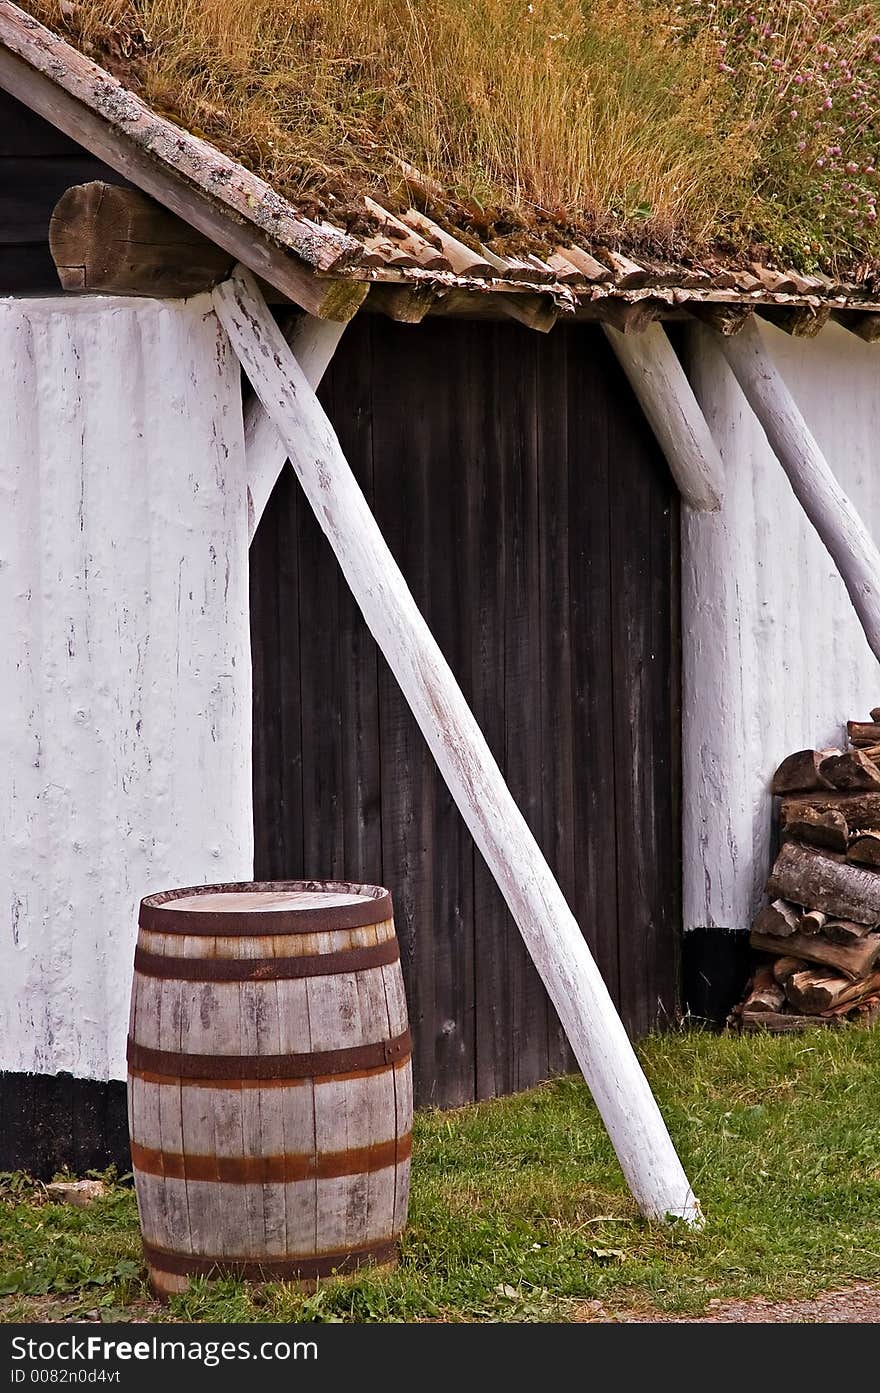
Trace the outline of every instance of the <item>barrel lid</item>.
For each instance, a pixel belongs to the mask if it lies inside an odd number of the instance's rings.
[[[342,930],[373,925],[393,918],[391,894],[383,887],[344,882],[318,881],[279,881],[275,882],[247,882],[179,888],[148,896],[141,901],[139,925],[146,930],[194,935],[271,935]]]

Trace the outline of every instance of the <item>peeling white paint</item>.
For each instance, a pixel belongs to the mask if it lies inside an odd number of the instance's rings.
[[[4,437],[0,454],[0,932],[0,1069],[124,1079],[127,1014],[138,901],[142,895],[182,883],[249,878],[252,869],[251,686],[247,582],[246,482],[238,366],[205,296],[187,302],[61,297],[0,301],[0,397]]]
[[[683,513],[682,536],[684,928],[704,925],[746,929],[760,901],[769,866],[772,809],[768,782],[780,760],[793,750],[843,742],[846,718],[864,718],[880,700],[880,672],[832,560],[806,518],[709,329],[695,325],[689,345],[688,371],[725,463],[724,509],[718,514]],[[876,541],[880,538],[880,349],[833,325],[813,340],[795,339],[765,324],[761,333],[837,478],[855,504]]]

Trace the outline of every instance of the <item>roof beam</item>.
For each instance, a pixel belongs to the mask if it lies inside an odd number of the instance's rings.
[[[822,331],[830,316],[830,306],[817,302],[813,305],[798,306],[789,308],[772,305],[759,305],[757,313],[776,327],[795,337],[814,338]]]
[[[360,245],[343,233],[326,230],[302,217],[266,183],[198,137],[158,115],[109,74],[8,0],[0,0],[0,85],[22,103],[39,114],[311,314],[324,318],[348,320],[368,293],[368,286],[358,281],[321,277],[323,273],[357,260]]]
[[[672,1215],[698,1225],[701,1213],[649,1086],[576,920],[509,790],[457,682],[417,606],[346,459],[334,431],[267,308],[251,276],[240,271],[213,291],[216,311],[245,370],[284,442],[298,479],[372,633],[401,688],[464,819],[501,890],[560,1017],[606,1125],[628,1183],[644,1215],[663,1221]]]
[[[502,294],[497,297],[500,308],[504,315],[538,332],[547,333],[557,321],[558,311],[553,299],[549,296],[526,294]]]
[[[714,303],[689,300],[686,305],[688,314],[708,325],[722,335],[729,336],[740,332],[754,312],[752,305]]]
[[[872,312],[859,312],[854,309],[833,310],[834,320],[866,342],[871,343],[880,341],[880,313]]]
[[[366,307],[381,312],[396,322],[414,324],[419,323],[431,310],[437,298],[428,287],[381,285],[372,285]]]
[[[49,245],[62,288],[71,291],[163,297],[185,297],[208,289],[228,275],[234,263],[231,256],[141,191],[96,181],[68,188],[54,208],[49,225]]]

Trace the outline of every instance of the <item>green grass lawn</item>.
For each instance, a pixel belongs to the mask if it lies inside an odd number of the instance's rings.
[[[278,1283],[250,1289],[231,1281],[199,1286],[164,1309],[150,1302],[140,1262],[135,1199],[127,1184],[113,1185],[106,1199],[85,1211],[44,1202],[42,1189],[19,1177],[3,1177],[0,1203],[0,1319],[46,1319],[98,1309],[105,1317],[237,1321],[578,1320],[585,1300],[599,1298],[609,1312],[633,1307],[698,1314],[710,1299],[753,1294],[792,1296],[812,1294],[859,1279],[880,1278],[880,1031],[851,1030],[794,1037],[721,1037],[692,1033],[671,1034],[646,1041],[640,1054],[708,1220],[702,1233],[644,1223],[637,1215],[583,1081],[569,1077],[511,1099],[417,1117],[410,1222],[397,1270],[329,1282],[309,1296]]]

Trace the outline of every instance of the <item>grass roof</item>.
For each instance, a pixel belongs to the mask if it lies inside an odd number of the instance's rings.
[[[25,8],[135,87],[156,109],[221,146],[306,209],[353,227],[365,192],[397,210],[409,201],[398,163],[403,158],[442,186],[445,217],[486,240],[561,230],[672,255],[750,252],[808,269],[875,269],[880,255],[875,161],[880,133],[880,19],[871,4],[840,0],[711,3],[697,0],[434,0],[430,7],[403,0],[21,0]]]

